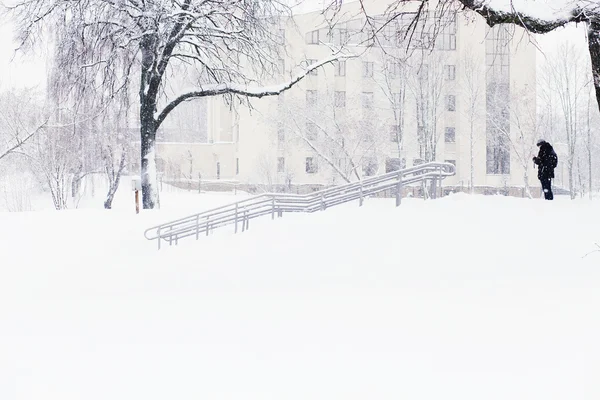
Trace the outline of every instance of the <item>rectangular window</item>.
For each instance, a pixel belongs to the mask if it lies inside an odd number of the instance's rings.
[[[307,122],[306,125],[306,139],[311,140],[317,140],[318,138],[318,131],[317,126],[315,123],[311,122]]]
[[[362,92],[361,96],[362,108],[365,109],[369,109],[373,108],[374,99],[374,95],[373,92]]]
[[[363,62],[363,72],[362,76],[365,77],[373,77],[374,67],[374,63],[372,62]]]
[[[239,158],[236,158],[236,175],[239,175]]]
[[[347,29],[341,28],[333,30],[333,41],[334,45],[340,46],[346,44],[348,40],[348,33]]]
[[[334,106],[337,107],[345,107],[346,105],[346,92],[344,91],[335,91],[334,94]]]
[[[363,176],[374,176],[377,172],[379,167],[378,166],[377,159],[374,157],[364,157],[363,160],[362,164]]]
[[[314,59],[307,59],[307,67],[308,67],[313,64],[318,62],[318,60]],[[311,71],[310,70],[309,75],[316,76],[318,75],[318,69],[315,69]]]
[[[446,107],[447,111],[455,111],[456,109],[456,96],[454,95],[447,95],[446,98]]]
[[[456,76],[456,70],[455,65],[444,65],[444,71],[445,79],[448,80],[455,80]]]
[[[278,72],[280,75],[284,75],[285,73],[285,60],[280,58],[279,60],[278,58]]]
[[[308,32],[306,35],[306,43],[309,44],[318,44],[319,42],[319,30],[315,30],[315,31]]]
[[[454,143],[455,141],[455,128],[453,127],[446,127],[445,130],[445,142],[448,143]]]
[[[389,70],[388,68],[389,76],[392,78],[396,78],[400,76],[401,72],[401,64],[398,62],[391,62],[389,65]]]
[[[406,168],[406,161],[405,159],[395,158],[387,158],[386,161],[385,172],[387,173],[395,171]]]
[[[220,179],[221,171],[221,169],[220,162],[217,162],[216,165],[216,171],[217,179]]]
[[[278,157],[277,162],[277,171],[278,173],[282,173],[285,172],[285,158],[283,157]]]
[[[307,157],[306,159],[306,163],[305,167],[306,173],[313,174],[318,172],[318,166],[315,158],[313,157]]]
[[[398,143],[401,139],[401,131],[400,126],[396,125],[391,125],[390,128],[390,138],[392,142]]]
[[[306,93],[306,105],[309,106],[316,106],[317,104],[317,91],[315,90],[307,90]]]
[[[345,76],[346,74],[346,62],[345,60],[341,60],[334,63],[335,72],[335,76]]]
[[[282,45],[285,44],[285,29],[279,29],[277,38],[277,42]]]
[[[285,131],[283,127],[283,126],[279,125],[278,128],[277,132],[278,142],[279,145],[283,144],[285,141]]]

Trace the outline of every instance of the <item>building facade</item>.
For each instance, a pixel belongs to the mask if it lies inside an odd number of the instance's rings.
[[[332,29],[320,12],[303,14],[282,22],[278,33],[282,46],[279,73],[272,81],[283,81],[312,63],[329,56],[333,50],[342,48],[349,57],[315,70],[296,86],[279,96],[251,101],[252,108],[237,104],[227,104],[220,98],[209,98],[187,104],[197,110],[198,126],[182,126],[176,115],[162,130],[166,133],[157,140],[158,169],[172,178],[236,181],[242,184],[266,186],[277,189],[334,185],[434,160],[453,162],[457,168],[456,176],[445,180],[444,185],[466,189],[473,185],[479,192],[518,189],[537,184],[531,157],[537,149],[535,80],[536,51],[517,26],[488,27],[483,20],[460,13],[449,12],[440,17],[433,12],[409,30],[415,14],[409,5],[391,24],[384,17],[368,26],[356,2],[343,5],[340,19]],[[369,15],[384,15],[385,5],[372,0]],[[369,29],[378,30],[374,39]]]

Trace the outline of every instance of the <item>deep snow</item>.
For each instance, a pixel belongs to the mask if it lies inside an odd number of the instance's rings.
[[[162,199],[163,210],[134,215],[131,205],[111,211],[88,209],[60,212],[0,213],[0,399],[64,400],[77,399],[336,399],[600,399],[600,252],[582,257],[600,243],[600,205],[597,201],[539,200],[459,195],[431,201],[406,198],[398,209],[392,199],[369,199],[361,209],[354,203],[315,214],[253,221],[248,232],[236,235],[226,227],[206,239],[181,241],[181,245],[157,251],[155,243],[144,240],[142,230],[162,220],[231,200],[232,195],[172,193]]]

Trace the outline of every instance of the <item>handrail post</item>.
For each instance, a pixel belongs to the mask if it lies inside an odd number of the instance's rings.
[[[158,246],[158,250],[162,249],[161,248],[161,239],[162,239],[160,234],[161,228],[159,225],[157,229]]]
[[[276,219],[275,218],[275,195],[273,195],[272,198],[272,203],[271,201],[272,208],[271,212],[272,220]]]
[[[206,236],[210,235],[209,234],[209,224],[208,219],[209,221],[209,217],[207,214],[206,219]]]
[[[360,193],[359,206],[362,206],[363,204],[363,182],[361,179],[360,184]]]
[[[321,209],[323,212],[326,208],[324,197],[324,194],[321,194]]]
[[[235,233],[239,232],[238,231],[238,203],[236,203],[235,206]]]
[[[398,175],[398,180],[396,190],[396,207],[397,207],[401,204],[402,192],[401,194],[402,188],[402,175],[403,175],[401,170],[399,170]]]
[[[443,197],[442,179],[442,165],[440,165],[439,168],[439,184],[440,194],[440,198]]]
[[[199,238],[199,215],[196,215],[196,240],[200,239]]]
[[[245,211],[246,216],[245,217],[246,221],[245,222],[246,226],[246,230],[250,229],[249,228],[249,221],[250,219],[248,214],[248,210]]]

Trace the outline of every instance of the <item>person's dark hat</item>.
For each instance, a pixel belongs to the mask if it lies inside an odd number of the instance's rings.
[[[538,147],[547,142],[543,139],[539,139],[537,142],[537,144],[536,144]]]

